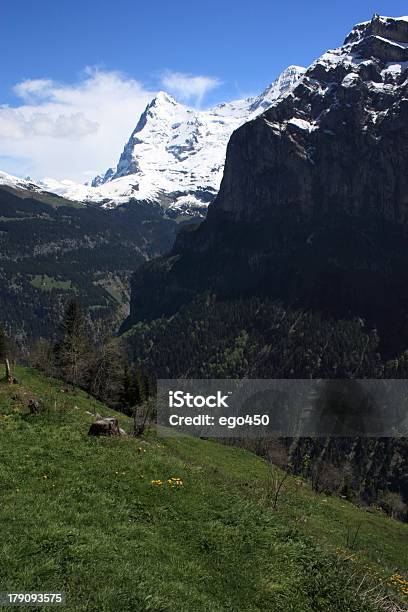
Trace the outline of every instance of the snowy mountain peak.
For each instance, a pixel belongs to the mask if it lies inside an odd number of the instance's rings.
[[[305,73],[306,69],[299,66],[292,65],[287,68],[253,101],[251,108],[252,113],[258,114],[270,107],[272,103],[282,95],[289,91],[298,80]]]
[[[131,200],[140,200],[160,203],[169,215],[189,214],[202,215],[217,193],[222,179],[227,144],[231,135],[239,126],[261,114],[279,98],[289,92],[306,69],[296,66],[290,66],[258,96],[223,103],[207,110],[198,110],[179,103],[164,91],[159,91],[146,107],[123,150],[116,168],[109,168],[104,174],[96,176],[90,185],[78,185],[70,181],[58,181],[45,179],[39,183],[39,189],[46,190],[76,201],[94,202],[106,207],[113,207]]]
[[[103,177],[97,176],[91,185],[100,187],[106,192],[110,191],[117,185],[116,181],[122,179],[121,184],[126,184],[123,178],[127,177],[126,195],[137,199],[153,199],[174,211],[195,212],[205,208],[217,193],[222,176],[226,147],[231,133],[244,122],[250,120],[268,108],[280,96],[288,91],[305,71],[302,67],[290,66],[259,96],[220,104],[208,110],[200,111],[180,104],[165,92],[160,91],[148,105],[142,114],[123,151],[115,171],[109,170]]]
[[[285,93],[289,87],[291,87],[305,71],[306,69],[302,67],[295,65],[291,65],[284,70],[270,86],[268,89],[273,87],[278,88],[280,93]]]
[[[113,177],[117,169],[113,167],[108,169],[105,173],[106,174],[98,175],[93,179],[91,183],[91,187],[98,187],[109,180]]]
[[[168,104],[175,105],[179,104],[166,92],[164,91],[159,91],[153,100],[150,105],[153,106],[157,106],[160,104]]]
[[[153,116],[166,117],[167,115],[171,115],[179,109],[182,105],[175,100],[169,95],[163,91],[159,91],[157,94],[146,107],[145,111],[142,114],[139,121],[143,119],[144,116],[153,117]],[[137,126],[135,132],[138,128]]]
[[[0,171],[0,186],[4,186],[13,188],[18,189],[22,189],[28,191],[42,191],[38,184],[34,183],[30,177],[26,177],[25,179],[21,179],[7,173]]]

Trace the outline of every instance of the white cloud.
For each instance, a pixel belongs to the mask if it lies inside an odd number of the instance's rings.
[[[75,140],[96,132],[99,128],[99,124],[86,118],[82,112],[71,113],[70,115],[61,114],[54,117],[46,112],[33,112],[27,115],[19,109],[15,109],[4,106],[0,108],[0,138],[19,139],[28,139],[39,136],[55,138],[65,138]]]
[[[116,72],[87,69],[80,81],[69,85],[46,79],[25,80],[14,87],[14,92],[22,100],[21,104],[15,107],[0,104],[0,158],[5,159],[6,167],[2,165],[1,169],[19,175],[29,175],[35,178],[50,176],[59,179],[67,178],[78,181],[88,180],[92,175],[115,164],[141,113],[156,92],[147,90],[141,83]]]
[[[29,79],[17,84],[13,89],[17,96],[28,102],[32,101],[36,99],[43,100],[48,96],[51,95],[55,85],[53,81],[48,79]]]
[[[206,76],[197,76],[176,72],[167,71],[162,75],[161,82],[163,87],[181,100],[187,102],[192,101],[198,106],[200,106],[205,95],[207,93],[220,85],[221,83],[217,78]]]

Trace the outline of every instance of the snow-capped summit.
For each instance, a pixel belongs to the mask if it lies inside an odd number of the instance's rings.
[[[287,69],[259,96],[217,105],[209,110],[198,111],[180,104],[165,92],[159,92],[145,110],[123,151],[115,172],[108,171],[100,182],[99,176],[92,183],[107,192],[121,179],[121,188],[126,184],[123,179],[127,177],[128,185],[132,190],[132,197],[154,199],[174,211],[193,212],[206,207],[217,193],[222,177],[226,147],[231,133],[243,123],[263,112],[281,95],[289,90],[303,72],[303,68],[292,66]]]
[[[281,73],[275,81],[271,84],[257,97],[254,100],[250,110],[252,115],[256,115],[270,107],[277,98],[289,91],[292,87],[305,72],[305,68],[295,65],[291,65]]]
[[[41,192],[42,190],[40,186],[36,183],[29,177],[22,179],[1,171],[0,172],[0,186],[3,186],[15,189],[21,189],[27,191],[32,191]]]
[[[164,91],[159,92],[147,106],[125,146],[116,168],[109,168],[105,174],[95,177],[90,185],[77,185],[69,181],[58,182],[46,178],[41,182],[40,187],[71,199],[99,203],[105,207],[112,207],[130,200],[145,200],[159,203],[171,213],[203,214],[208,204],[218,192],[223,172],[226,149],[231,133],[244,123],[256,117],[272,105],[275,100],[290,90],[306,69],[296,66],[290,66],[269,86],[258,96],[220,104],[208,110],[196,110],[179,103]]]

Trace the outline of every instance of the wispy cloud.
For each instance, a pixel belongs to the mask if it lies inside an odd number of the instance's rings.
[[[48,97],[52,97],[56,87],[56,83],[49,79],[27,79],[14,86],[13,90],[21,99],[27,102],[32,102],[36,100],[43,100]]]
[[[14,107],[0,104],[0,156],[9,160],[6,167],[1,169],[18,174],[28,174],[37,178],[52,176],[56,178],[69,178],[80,181],[88,179],[90,174],[108,167],[116,161],[140,114],[156,92],[147,89],[138,81],[118,73],[87,68],[80,80],[73,84],[58,83],[49,79],[25,80],[15,85],[14,92],[21,100],[21,104]]]
[[[221,82],[218,78],[209,76],[196,76],[178,72],[166,71],[162,76],[161,81],[162,87],[174,95],[182,101],[189,102],[193,102],[196,106],[201,106],[204,96],[210,91],[219,86]]]

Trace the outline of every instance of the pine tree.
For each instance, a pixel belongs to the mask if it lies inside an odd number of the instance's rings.
[[[120,397],[120,401],[122,405],[122,410],[127,413],[132,404],[131,390],[132,386],[132,379],[130,369],[126,362],[124,365],[122,380],[121,390]]]
[[[60,374],[64,380],[74,385],[83,385],[86,383],[88,376],[89,359],[91,354],[91,344],[85,329],[85,319],[80,304],[73,300],[68,305],[64,316],[60,326],[60,338],[55,348],[56,364]]]

